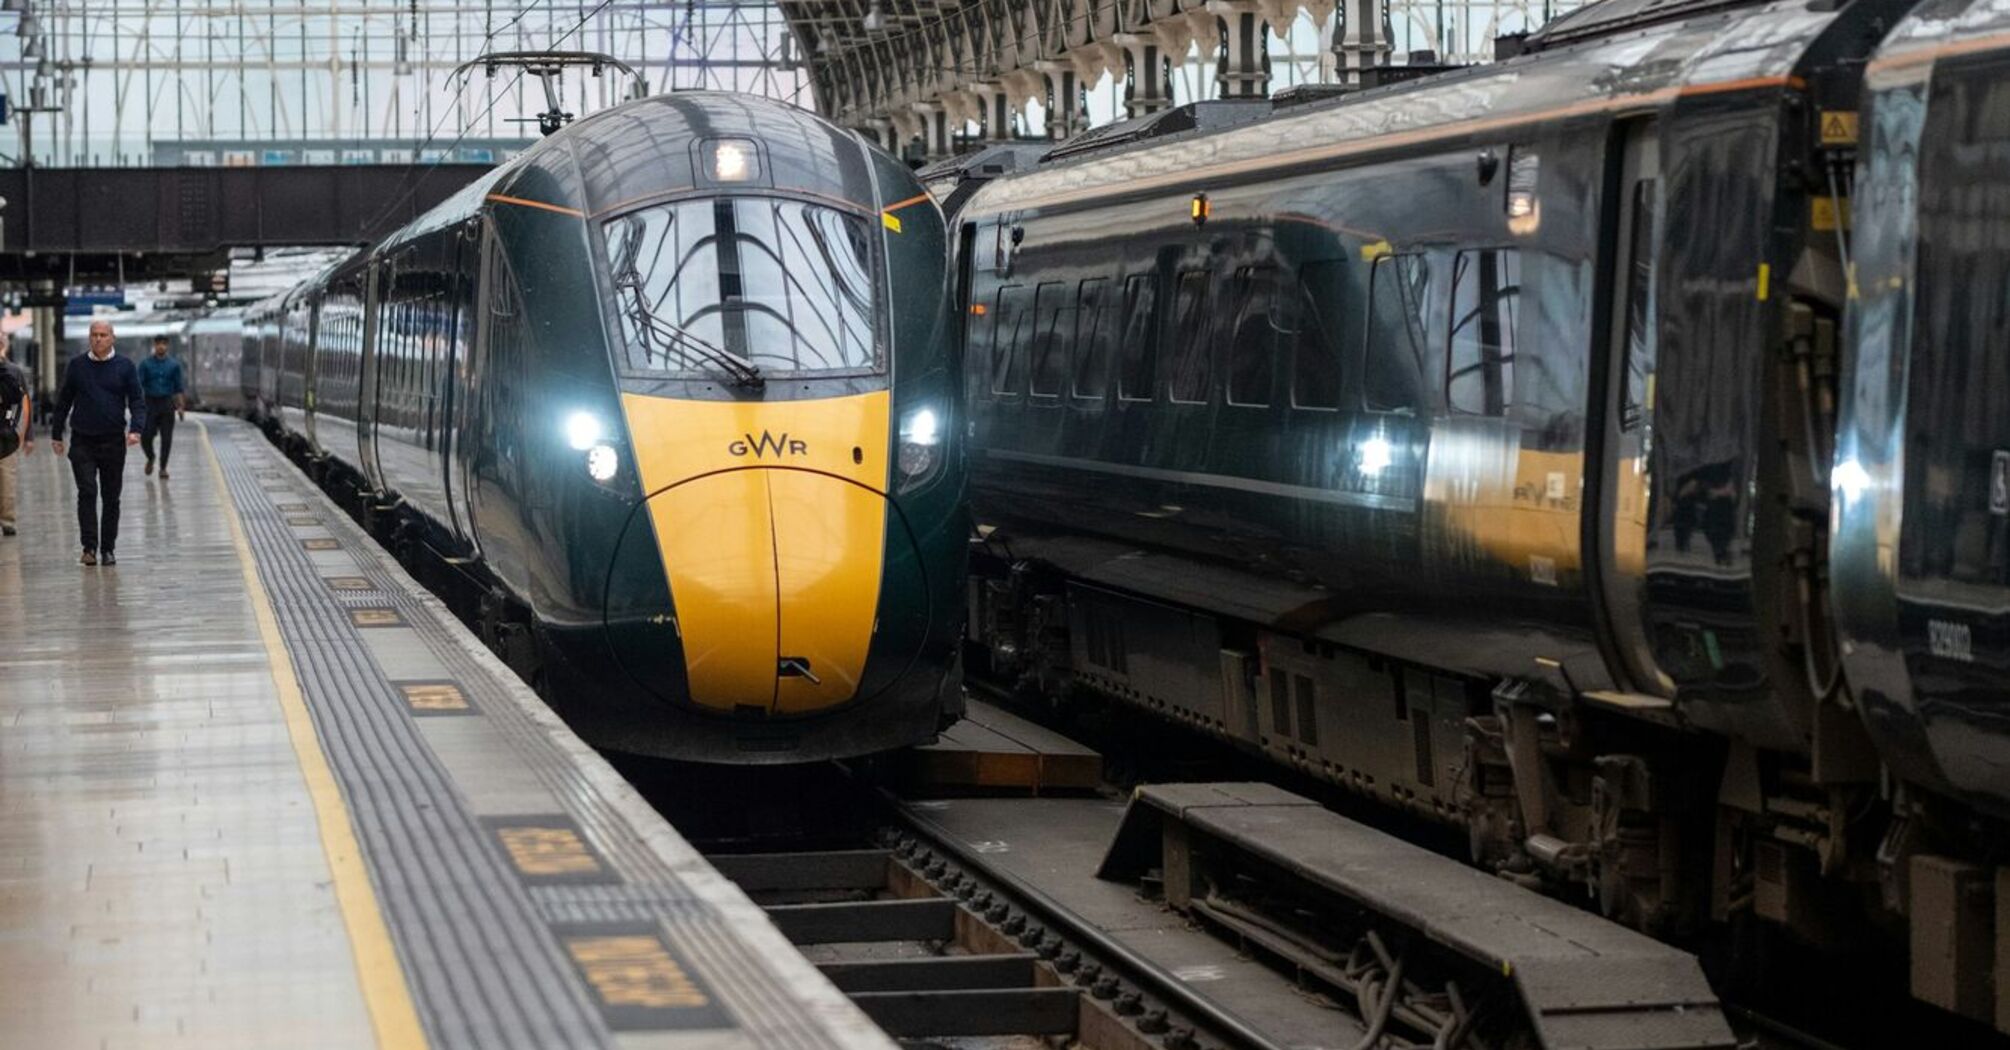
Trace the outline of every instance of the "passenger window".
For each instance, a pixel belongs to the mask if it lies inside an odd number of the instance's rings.
[[[1106,308],[1105,279],[1093,278],[1082,282],[1078,294],[1074,343],[1075,367],[1073,392],[1076,397],[1101,400],[1107,391],[1111,338],[1110,325],[1115,312]]]
[[[1431,273],[1428,259],[1420,254],[1384,255],[1373,262],[1362,376],[1364,407],[1373,412],[1415,413],[1419,409],[1423,388],[1423,349],[1428,328],[1424,320],[1430,296]]]
[[[1174,402],[1203,403],[1209,399],[1211,380],[1210,340],[1208,308],[1209,271],[1189,270],[1179,274],[1171,320],[1175,348],[1169,395]]]
[[[1280,332],[1276,324],[1276,304],[1280,298],[1277,271],[1267,268],[1244,269],[1237,282],[1240,302],[1230,347],[1227,401],[1240,406],[1262,407],[1269,404],[1273,386],[1276,353]]]
[[[1340,403],[1340,380],[1338,347],[1333,344],[1314,304],[1320,294],[1337,298],[1346,275],[1338,262],[1317,262],[1303,267],[1297,287],[1278,291],[1279,315],[1290,313],[1290,318],[1281,318],[1278,326],[1281,332],[1287,332],[1292,355],[1292,405],[1304,409],[1336,410]]]
[[[992,348],[992,376],[991,389],[994,394],[1009,395],[1019,393],[1024,385],[1024,353],[1029,323],[1031,288],[1015,284],[1000,287],[994,309],[995,319]]]
[[[1037,397],[1059,397],[1068,372],[1066,342],[1074,329],[1074,293],[1062,282],[1046,282],[1038,286],[1035,299],[1035,328],[1031,344],[1031,394]]]
[[[1129,277],[1125,293],[1125,319],[1122,343],[1122,369],[1119,385],[1119,396],[1126,400],[1152,401],[1155,395],[1158,331],[1156,304],[1158,286],[1155,273]]]
[[[1454,263],[1446,393],[1449,406],[1453,412],[1497,417],[1505,416],[1512,399],[1516,325],[1520,287],[1519,252],[1510,248],[1458,252]]]
[[[1655,298],[1654,277],[1659,244],[1656,217],[1656,181],[1647,179],[1636,182],[1633,197],[1633,219],[1630,238],[1631,263],[1628,286],[1621,411],[1619,426],[1622,431],[1631,431],[1641,424],[1645,412],[1651,408],[1647,403],[1650,378],[1654,371],[1656,359]]]

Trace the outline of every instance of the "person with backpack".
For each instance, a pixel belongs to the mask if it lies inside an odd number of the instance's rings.
[[[114,565],[127,448],[138,444],[146,421],[146,409],[136,365],[115,352],[115,337],[111,322],[101,319],[90,322],[88,350],[72,358],[64,370],[51,423],[52,450],[62,456],[66,424],[74,430],[69,456],[77,487],[77,514],[82,544],[81,565]],[[99,513],[99,494],[103,495],[102,519]]]
[[[31,410],[30,388],[25,372],[11,360],[11,339],[6,332],[0,332],[0,538],[17,535],[16,514],[19,456],[32,452],[33,444],[30,428]]]

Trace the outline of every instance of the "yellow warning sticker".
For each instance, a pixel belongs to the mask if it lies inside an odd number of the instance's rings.
[[[544,878],[600,874],[602,870],[600,863],[577,833],[567,828],[543,826],[503,826],[495,830],[511,861],[521,874],[535,878]]]
[[[1768,300],[1770,291],[1770,264],[1762,263],[1758,265],[1757,278],[1757,300],[1762,301]]]
[[[1822,147],[1845,147],[1857,145],[1859,136],[1859,114],[1854,111],[1824,111],[1821,116],[1820,131],[1820,139]]]
[[[1810,224],[1813,230],[1823,232],[1849,229],[1851,220],[1851,203],[1849,199],[1823,196],[1812,198]]]
[[[896,233],[902,233],[902,223],[898,218],[889,212],[882,212],[882,219],[883,226],[890,231]]]

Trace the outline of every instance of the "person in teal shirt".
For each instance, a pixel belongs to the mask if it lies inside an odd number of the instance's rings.
[[[141,442],[146,458],[145,474],[153,475],[156,464],[155,441],[159,439],[159,479],[166,482],[175,424],[184,412],[186,383],[181,362],[169,356],[169,338],[163,335],[154,337],[151,356],[139,363],[139,377],[146,404],[146,420]]]

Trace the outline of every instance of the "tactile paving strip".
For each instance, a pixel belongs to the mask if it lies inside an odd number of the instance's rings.
[[[680,1011],[636,1009],[606,1000],[595,966],[648,961],[621,954],[642,941],[578,939],[581,927],[645,925],[664,937],[663,957],[689,964],[692,979],[725,1006],[681,1013],[711,1029],[726,1019],[755,1044],[780,1047],[885,1046],[884,1037],[798,956],[755,906],[714,872],[514,676],[246,424],[210,422],[216,450],[331,763],[343,789],[430,1040],[440,1047],[535,1047],[609,1045],[614,1031],[667,1023]],[[377,666],[363,635],[408,629],[447,673],[479,717],[506,741],[511,754],[494,758],[525,769],[564,809],[561,820],[525,816],[530,825],[505,834],[510,818],[476,817],[418,727],[428,716]],[[337,573],[317,566],[299,531],[304,527],[327,533],[356,564]],[[367,627],[355,618],[362,610],[385,610],[399,623]]]

